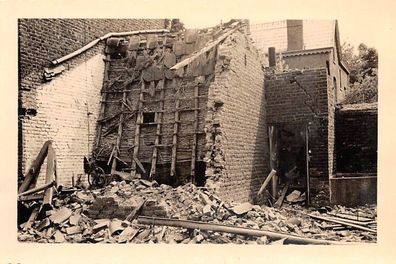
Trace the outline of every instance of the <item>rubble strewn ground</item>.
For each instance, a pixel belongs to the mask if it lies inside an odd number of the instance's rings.
[[[269,237],[245,236],[236,234],[156,225],[148,225],[140,224],[138,217],[130,221],[125,220],[136,207],[143,205],[137,215],[144,216],[189,220],[269,231],[307,238],[333,241],[366,243],[371,242],[376,242],[376,233],[332,222],[315,219],[311,216],[316,216],[341,220],[375,231],[376,227],[376,206],[367,206],[355,208],[336,207],[304,208],[296,192],[285,200],[283,206],[279,209],[247,203],[238,204],[222,201],[215,195],[203,188],[199,188],[192,184],[187,184],[176,188],[150,181],[136,179],[128,183],[124,181],[112,183],[104,188],[92,190],[75,188],[60,190],[54,198],[52,210],[40,210],[35,221],[28,221],[20,225],[18,229],[18,240],[22,242],[57,243],[166,243],[200,243],[269,244],[283,244],[284,240],[273,240]],[[41,208],[41,201],[24,202],[28,209]]]

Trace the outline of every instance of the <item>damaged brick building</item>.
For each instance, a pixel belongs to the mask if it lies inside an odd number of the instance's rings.
[[[30,167],[44,142],[52,139],[56,151],[58,184],[68,186],[81,176],[84,180],[83,157],[93,156],[102,173],[134,178],[152,179],[175,186],[189,182],[212,189],[222,198],[241,202],[254,200],[261,185],[271,169],[276,169],[283,185],[287,177],[304,189],[312,185],[313,189],[328,191],[329,176],[335,173],[335,104],[343,95],[343,86],[347,72],[343,67],[336,48],[327,48],[322,51],[289,54],[290,59],[325,54],[325,59],[315,67],[290,66],[294,70],[282,71],[263,67],[262,55],[250,38],[250,29],[247,21],[235,20],[208,29],[171,30],[169,19],[129,19],[121,20],[99,19],[23,19],[19,21],[19,82],[19,174],[21,178]],[[38,181],[45,181],[42,172]],[[334,38],[335,47],[340,43]]]
[[[257,50],[252,46],[243,20],[204,30],[190,30],[175,33],[164,30],[145,32],[136,30],[163,29],[165,20],[132,20],[128,21],[88,20],[19,20],[21,61],[20,86],[20,175],[27,169],[45,140],[52,140],[57,156],[57,175],[59,184],[70,185],[75,178],[84,174],[82,163],[83,157],[93,153],[106,173],[126,171],[134,176],[139,173],[143,178],[151,178],[174,185],[191,181],[200,185],[205,183],[215,189],[224,197],[236,200],[252,200],[268,171],[264,98],[264,76]],[[56,59],[71,52],[59,49],[66,44],[69,34],[82,37],[70,50],[75,50],[98,36],[118,30],[124,32],[129,29],[137,32],[109,34],[93,44],[91,48],[64,62]],[[64,38],[52,39],[48,27],[58,34],[66,34]],[[25,51],[35,45],[40,54],[30,54]],[[41,32],[27,30],[34,26],[47,34]],[[45,68],[44,77],[51,82],[42,83],[42,74]],[[61,25],[74,30],[58,30]],[[29,100],[36,103],[33,107],[28,104]],[[35,57],[44,59],[36,63]],[[45,176],[40,176],[39,181],[43,181]],[[45,60],[53,62],[47,66]]]

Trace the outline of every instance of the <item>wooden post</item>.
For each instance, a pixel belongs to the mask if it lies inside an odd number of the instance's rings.
[[[310,204],[310,183],[309,164],[309,139],[308,128],[308,124],[306,125],[305,134],[305,139],[306,147],[305,145],[306,151],[306,206],[309,206]]]
[[[178,110],[180,103],[179,98],[176,98],[175,108],[174,125],[173,137],[172,148],[171,167],[171,172],[170,176],[175,176],[176,172],[176,168],[177,148],[177,138],[179,123],[179,110]]]
[[[194,97],[194,114],[193,133],[192,151],[191,166],[191,180],[194,184],[195,182],[195,165],[196,161],[197,145],[197,138],[198,122],[199,114],[198,110],[199,106],[199,86],[197,85],[195,86]]]
[[[121,113],[119,119],[118,131],[116,141],[116,152],[114,156],[119,156],[119,151],[121,144],[121,140],[123,127],[124,117],[124,113],[127,96],[127,93],[125,88],[123,92],[123,97],[121,107]],[[113,173],[116,171],[117,159],[113,158],[111,170],[111,173]]]
[[[45,142],[36,158],[25,176],[24,180],[18,190],[18,193],[21,193],[27,190],[32,182],[38,175],[40,171],[41,166],[48,152],[48,146],[52,144],[52,140],[51,142],[50,140]]]
[[[144,95],[143,90],[144,92],[145,87],[145,83],[142,77],[141,80],[141,88],[139,98],[138,108],[136,121],[135,132],[134,145],[132,162],[131,167],[131,177],[133,178],[136,174],[136,160],[138,157],[140,141],[140,127],[142,120],[142,113],[141,111],[143,107]]]
[[[99,114],[99,120],[103,118],[104,118],[105,107],[105,103],[107,98],[107,93],[103,91],[107,84],[109,79],[109,75],[108,73],[110,65],[110,55],[106,55],[105,63],[105,67],[103,84],[102,91],[101,106]],[[96,144],[96,147],[98,147],[100,143],[102,134],[102,128],[103,124],[99,122],[97,130],[98,129]]]
[[[52,146],[52,144],[51,143],[48,147],[47,163],[46,176],[45,183],[48,184],[54,182],[56,178],[56,159],[55,152]],[[51,205],[52,203],[53,191],[53,187],[48,187],[50,188],[47,188],[44,194],[44,197],[43,204],[46,204]]]
[[[257,194],[258,196],[261,195],[261,194],[265,189],[272,178],[276,175],[276,172],[273,168],[267,177],[259,190]]]
[[[274,125],[270,125],[269,128],[269,140],[270,160],[270,166],[271,170],[275,170],[275,161],[276,155],[275,157],[276,149],[275,143],[276,141],[274,137],[275,127]],[[275,173],[272,178],[272,195],[274,199],[275,201],[277,197],[277,189],[278,177]]]
[[[157,113],[156,119],[157,125],[155,143],[153,152],[152,159],[150,174],[150,178],[152,178],[156,173],[156,167],[158,152],[158,146],[160,142],[161,128],[161,127],[163,120],[164,103],[164,99],[165,95],[164,88],[165,78],[164,80],[160,80],[161,84],[161,90],[160,99],[161,97],[160,104],[160,112]]]

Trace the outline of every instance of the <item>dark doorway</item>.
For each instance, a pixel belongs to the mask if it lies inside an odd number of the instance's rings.
[[[272,192],[274,197],[276,198],[278,184],[283,185],[287,183],[290,184],[291,189],[301,189],[302,191],[306,191],[307,203],[309,199],[309,173],[308,175],[309,170],[308,151],[308,131],[306,123],[279,123],[275,124],[269,125],[270,149],[270,168],[276,170],[277,177],[273,183]]]

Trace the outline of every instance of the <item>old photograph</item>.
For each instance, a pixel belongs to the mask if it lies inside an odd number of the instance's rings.
[[[152,244],[180,244],[333,245],[377,244],[378,61],[378,49],[363,39],[350,42],[345,27],[337,17],[330,19],[292,19],[256,21],[247,17],[227,20],[218,19],[214,25],[198,24],[190,25],[180,18],[19,18],[17,22],[18,56],[18,159],[17,191],[17,243]]]

